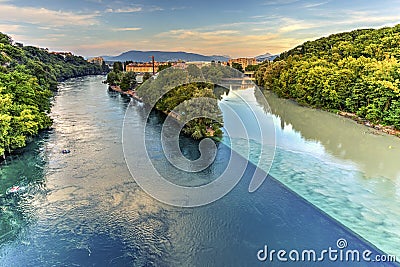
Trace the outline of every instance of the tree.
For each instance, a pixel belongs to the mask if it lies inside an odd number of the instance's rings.
[[[161,71],[171,67],[172,65],[169,61],[167,65],[160,65],[158,68],[157,72],[161,72]]]
[[[123,65],[123,71],[126,71],[126,66],[134,62],[130,60],[129,61],[125,61]]]
[[[231,67],[241,72],[243,72],[243,68],[241,64],[239,63],[233,62]]]
[[[260,65],[249,65],[244,69],[247,71],[257,71],[259,69]]]
[[[143,83],[152,77],[152,75],[150,73],[146,72],[145,74],[144,72],[143,79]]]
[[[190,64],[186,69],[189,75],[193,78],[197,79],[201,79],[202,77],[202,73],[201,71],[196,65]]]
[[[102,64],[101,68],[103,73],[107,73],[110,72],[110,68],[108,66],[105,62],[104,60],[102,63]]]
[[[125,72],[121,80],[120,87],[123,91],[126,91],[134,88],[136,84],[136,74],[133,72]]]
[[[9,36],[0,32],[0,43],[11,45],[12,43],[12,38]]]
[[[58,82],[70,78],[84,75],[97,74],[101,74],[102,70],[100,66],[88,63],[83,57],[73,55],[70,53],[56,54],[50,53],[45,49],[29,46],[22,47],[17,45],[14,47],[12,38],[0,32],[0,65],[6,65],[0,67],[0,155],[4,155],[5,152],[10,153],[15,149],[25,146],[27,138],[33,136],[40,131],[49,127],[52,122],[48,114],[50,110],[52,92],[49,90],[57,90],[57,86]]]
[[[332,35],[313,41],[307,42],[293,49],[283,53],[271,63],[262,64],[256,74],[257,83],[275,92],[280,96],[294,99],[303,104],[333,111],[344,111],[353,113],[374,123],[390,125],[400,129],[399,113],[400,93],[400,68],[398,43],[400,39],[400,24],[392,28],[360,30]]]
[[[120,73],[114,72],[116,71],[112,71],[108,73],[106,81],[109,85],[113,86],[121,84],[120,83]]]
[[[116,72],[122,72],[124,70],[123,65],[121,62],[114,62],[113,65],[113,71]]]

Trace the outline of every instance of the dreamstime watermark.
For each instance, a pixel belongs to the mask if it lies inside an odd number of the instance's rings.
[[[262,146],[257,160],[264,163],[264,171],[256,167],[247,191],[255,192],[263,183],[272,164],[275,151],[275,130],[272,117],[254,111],[254,103],[250,103],[234,91],[246,88],[254,88],[258,104],[269,109],[267,101],[257,86],[247,77],[242,73],[234,69],[218,64],[213,64],[204,68],[191,67],[181,68],[168,68],[145,82],[140,89],[144,94],[144,106],[138,107],[136,102],[128,106],[125,116],[122,135],[124,157],[130,172],[136,182],[144,191],[157,200],[170,205],[181,207],[196,207],[211,203],[221,198],[233,189],[243,176],[249,162],[234,152],[239,150],[248,156],[251,150],[249,138],[257,139]],[[169,162],[168,169],[172,165],[176,170],[176,177],[181,172],[187,173],[200,172],[212,165],[216,157],[218,148],[215,142],[209,138],[202,139],[199,144],[200,157],[195,160],[190,160],[183,155],[179,145],[179,135],[186,123],[196,118],[205,118],[222,123],[221,118],[209,110],[224,107],[224,115],[229,116],[231,123],[223,128],[225,139],[230,141],[233,134],[242,133],[240,144],[235,142],[230,142],[230,153],[227,164],[223,172],[209,183],[198,186],[184,186],[173,183],[165,177],[164,173],[155,167],[151,154],[154,149],[161,150],[162,156]],[[237,113],[235,107],[223,101],[218,102],[214,97],[195,97],[184,101],[168,112],[174,116],[167,116],[162,126],[160,137],[156,141],[156,136],[147,132],[152,109],[157,106],[157,102],[179,86],[200,82],[217,85],[230,91],[242,104],[249,112],[246,118]],[[253,124],[252,132],[249,133],[246,125],[250,120]],[[272,126],[267,130],[260,125],[265,123]],[[138,113],[143,115],[138,119]]]
[[[336,241],[336,247],[329,247],[325,249],[318,250],[310,249],[299,250],[295,249],[290,250],[290,251],[282,249],[278,250],[273,249],[269,250],[268,244],[257,252],[257,259],[262,262],[338,262],[396,262],[396,256],[383,254],[374,255],[372,251],[367,249],[366,250],[348,249],[347,239],[341,238]]]

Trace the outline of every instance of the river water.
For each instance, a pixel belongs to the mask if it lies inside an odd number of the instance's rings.
[[[248,194],[249,179],[242,180],[235,189],[222,199],[204,207],[187,209],[170,207],[155,200],[140,189],[129,173],[122,151],[122,124],[130,99],[107,91],[107,86],[100,83],[105,77],[97,76],[73,79],[61,84],[59,93],[55,97],[52,113],[55,129],[43,134],[20,154],[8,159],[0,167],[0,209],[0,266],[125,266],[253,266],[258,263],[255,253],[267,243],[275,247],[296,248],[314,246],[320,248],[335,244],[337,238],[346,235],[348,243],[361,248],[367,246],[345,228],[326,217],[326,213],[384,252],[400,256],[400,169],[397,163],[400,155],[400,139],[380,134],[346,119],[324,112],[300,107],[286,100],[266,94],[273,114],[264,112],[269,109],[261,104],[251,89],[238,92],[241,97],[253,102],[256,111],[272,118],[276,126],[277,150],[270,174],[324,212],[323,214],[270,178],[254,193]],[[215,164],[197,176],[181,178],[192,184],[203,184],[223,170],[230,152],[228,146],[220,144]],[[194,158],[198,157],[197,142],[181,137],[183,155]],[[153,113],[150,122],[150,131],[159,132],[162,115]],[[228,101],[240,111],[242,106],[236,99],[237,94],[229,94],[223,101]],[[6,195],[6,190],[15,184],[24,187],[18,195]],[[256,162],[258,153],[255,149],[247,159]],[[138,116],[142,116],[139,103],[133,103]],[[178,179],[173,170],[167,170],[173,179]],[[72,150],[70,154],[59,153],[64,149]],[[232,142],[240,142],[240,138],[232,138]],[[251,165],[245,172],[255,171]],[[261,163],[259,167],[269,169]]]

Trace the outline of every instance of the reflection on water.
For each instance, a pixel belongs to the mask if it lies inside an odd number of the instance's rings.
[[[353,121],[334,114],[313,109],[302,107],[291,102],[277,97],[271,93],[267,92],[267,99],[273,113],[280,121],[280,131],[289,134],[294,132],[300,133],[296,141],[303,139],[321,144],[328,153],[338,158],[354,163],[359,171],[363,172],[366,177],[378,177],[387,178],[395,181],[400,178],[400,168],[399,164],[400,152],[400,138],[386,135],[375,130],[358,124]]]
[[[270,92],[265,93],[270,107],[264,105],[260,100],[261,96],[250,89],[246,91],[237,91],[240,97],[251,103],[254,113],[263,113],[267,117],[272,115],[276,131],[276,154],[270,174],[312,203],[382,249],[396,255],[400,255],[400,191],[400,168],[398,162],[400,155],[400,139],[395,137],[377,133],[373,130],[349,120],[327,112],[302,107],[289,100],[280,99]],[[250,155],[242,154],[252,162],[257,163],[262,146],[257,140],[252,140],[254,151]],[[227,99],[238,107],[239,98],[232,94]],[[246,109],[236,108],[244,117],[251,116]],[[266,170],[270,167],[261,161],[258,166]],[[244,137],[237,136],[232,142],[243,142]],[[248,129],[249,133],[258,129]]]
[[[228,266],[254,266],[258,264],[255,254],[265,243],[274,248],[324,248],[334,245],[338,238],[345,236],[352,247],[363,248],[367,247],[350,233],[324,216],[271,179],[267,179],[261,188],[253,194],[248,194],[249,178],[254,168],[250,166],[246,176],[231,193],[217,202],[195,209],[179,209],[164,205],[150,197],[139,188],[130,175],[125,163],[122,151],[121,132],[125,110],[131,99],[107,91],[107,86],[100,83],[105,77],[98,76],[71,80],[62,84],[53,108],[54,130],[30,146],[19,158],[1,165],[0,174],[1,214],[0,266]],[[395,197],[396,187],[392,180],[380,178],[363,179],[363,171],[354,167],[358,163],[335,156],[324,148],[323,142],[306,140],[298,130],[294,131],[296,123],[285,119],[287,125],[292,123],[293,129],[286,127],[284,131],[277,131],[278,148],[272,172],[277,178],[318,206],[387,252],[398,253],[399,235],[399,200]],[[161,157],[157,163],[157,155],[161,146],[154,145],[153,157],[158,167],[170,175],[171,180],[185,184],[201,184],[225,166],[230,150],[221,144],[213,167],[196,176],[179,178]],[[4,197],[6,189],[17,184],[24,184],[28,190],[20,197]],[[183,139],[181,144],[184,155],[195,158],[198,152],[195,148],[197,144]],[[156,135],[159,131],[159,115],[150,116],[149,133]],[[260,146],[255,135],[252,139],[250,159],[258,158]],[[242,90],[242,94],[263,113],[251,90]],[[145,113],[138,103],[136,115],[140,121]],[[62,149],[70,149],[72,153],[65,155],[60,153]],[[272,117],[280,125],[278,117]],[[392,211],[386,213],[383,207]]]

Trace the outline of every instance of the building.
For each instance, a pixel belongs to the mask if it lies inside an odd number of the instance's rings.
[[[243,69],[244,70],[245,70],[247,66],[252,65],[257,65],[257,61],[256,58],[238,58],[234,59],[230,59],[228,62],[231,67],[233,63],[237,63],[241,65]]]
[[[255,71],[245,71],[244,74],[252,80],[254,81],[255,79]]]
[[[70,52],[50,52],[50,54],[58,55],[63,57],[65,59],[67,57],[72,56],[74,55]],[[44,48],[44,51],[48,51],[47,47],[45,50]]]
[[[201,69],[202,67],[211,65],[211,62],[205,61],[191,61],[193,62],[188,62],[187,61],[186,66],[193,65]]]
[[[125,70],[128,72],[143,73],[153,73],[153,63],[151,62],[147,62],[145,63],[131,63],[125,66]],[[154,72],[157,72],[159,66],[165,65],[169,64],[166,62],[154,62]]]
[[[102,66],[104,61],[105,60],[101,57],[93,57],[95,58],[91,58],[87,60],[89,63],[97,64],[98,65]]]

